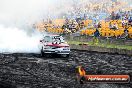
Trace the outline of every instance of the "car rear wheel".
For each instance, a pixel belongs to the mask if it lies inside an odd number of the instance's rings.
[[[44,56],[43,47],[41,50],[41,56],[43,57]]]

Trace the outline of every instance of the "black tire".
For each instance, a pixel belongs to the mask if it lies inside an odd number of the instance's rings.
[[[48,58],[53,56],[53,54],[48,54],[50,53],[43,55]]]
[[[66,58],[69,58],[70,55],[68,54],[67,53]]]
[[[41,56],[43,57],[44,56],[43,47],[41,50]]]

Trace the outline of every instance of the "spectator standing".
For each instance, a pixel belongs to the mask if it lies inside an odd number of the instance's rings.
[[[128,21],[128,25],[132,26],[132,17],[130,17]]]
[[[126,38],[125,39],[128,37],[128,31],[129,33],[127,26],[125,26],[124,33],[122,36],[122,38]]]
[[[115,15],[114,10],[111,14],[111,19],[114,20],[115,20]]]
[[[110,22],[109,24],[109,28],[112,29],[112,23]]]
[[[95,32],[94,31],[93,43],[94,44],[98,44],[98,38],[100,35],[99,30],[97,28]]]
[[[113,29],[115,30],[119,29],[118,28],[117,24],[115,23],[114,22]]]
[[[101,23],[99,21],[98,26],[98,28],[101,28]]]
[[[115,19],[118,20],[120,19],[120,16],[117,12]]]
[[[122,22],[122,27],[124,28],[125,27],[127,23],[125,22],[127,21],[123,19]]]

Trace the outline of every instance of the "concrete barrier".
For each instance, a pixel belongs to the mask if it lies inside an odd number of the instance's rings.
[[[71,49],[80,50],[92,51],[106,53],[119,54],[129,55],[132,56],[132,50],[121,49],[113,48],[108,48],[95,46],[82,45],[78,45],[72,44],[70,46]]]

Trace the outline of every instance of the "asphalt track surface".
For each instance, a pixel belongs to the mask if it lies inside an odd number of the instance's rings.
[[[76,72],[75,70],[76,66],[82,65],[85,69],[88,75],[89,74],[129,74],[132,79],[132,57],[130,56],[113,54],[103,53],[92,52],[82,51],[72,50],[71,54],[69,58],[65,58],[58,56],[48,56],[42,57],[38,54],[28,53],[22,53],[4,54],[0,54],[0,88],[132,88],[132,82],[126,84],[116,83],[111,84],[107,83],[92,83],[94,84],[89,83],[83,84],[84,85],[78,83],[76,79]]]

